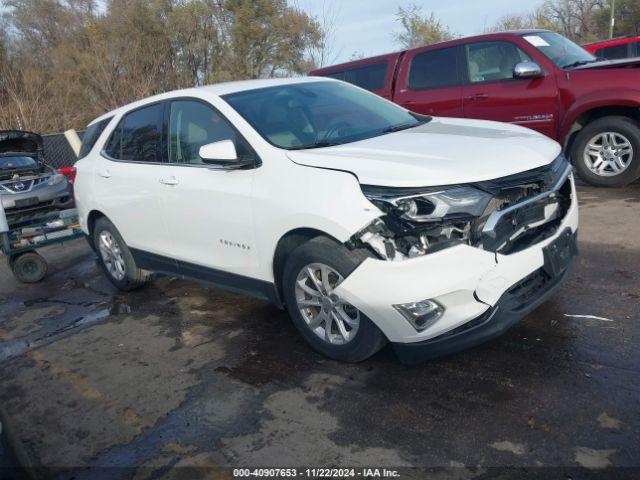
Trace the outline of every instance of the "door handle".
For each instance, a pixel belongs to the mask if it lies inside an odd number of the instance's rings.
[[[178,185],[178,180],[173,176],[166,178],[160,178],[159,181],[162,184],[172,186]]]
[[[110,171],[108,170],[103,170],[99,172],[99,176],[106,179],[111,177]]]
[[[486,99],[489,97],[488,94],[482,93],[475,93],[477,94],[472,94],[470,95],[465,97],[466,100],[475,101],[479,100]]]

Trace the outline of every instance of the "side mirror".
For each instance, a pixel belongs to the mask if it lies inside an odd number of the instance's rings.
[[[199,151],[199,155],[204,162],[207,163],[228,164],[227,163],[238,161],[237,153],[233,141],[227,139],[207,144],[200,147]]]
[[[539,78],[544,76],[542,69],[537,63],[530,61],[525,61],[516,64],[514,68],[513,75],[514,78],[527,79]]]

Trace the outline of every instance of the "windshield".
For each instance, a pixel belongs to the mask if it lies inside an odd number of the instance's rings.
[[[538,32],[524,35],[523,38],[539,50],[561,68],[570,68],[593,62],[597,60],[593,55],[563,36],[559,34],[551,32]]]
[[[0,157],[0,171],[7,171],[16,170],[35,167],[37,165],[36,161],[32,158],[27,156],[7,156],[3,157]]]
[[[310,82],[277,86],[229,94],[221,97],[226,101],[255,128],[260,135],[273,145],[286,149],[296,149],[315,148],[352,142],[415,126],[424,123],[405,110],[375,95],[344,83],[332,82]]]

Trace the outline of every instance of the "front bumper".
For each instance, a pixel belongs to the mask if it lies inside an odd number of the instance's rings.
[[[516,284],[504,293],[493,307],[489,308],[485,313],[455,329],[433,338],[421,342],[407,343],[393,343],[394,350],[402,363],[407,364],[413,364],[451,354],[473,347],[500,336],[513,325],[551,297],[560,287],[569,270],[565,269],[558,276],[550,276],[543,267]]]
[[[435,343],[429,342],[467,325],[475,324],[479,318],[492,318],[491,329],[481,335],[485,339],[493,338],[493,330],[501,332],[529,311],[521,309],[515,311],[498,305],[507,301],[504,296],[516,285],[545,266],[545,248],[567,232],[575,235],[578,228],[578,209],[575,188],[572,181],[572,203],[554,235],[530,247],[508,255],[500,254],[467,245],[461,245],[412,259],[397,261],[387,261],[368,258],[337,287],[336,293],[359,309],[377,325],[393,344],[413,344],[432,347]],[[419,333],[392,305],[427,300],[435,300],[446,308],[443,316],[429,328]],[[554,289],[550,287],[537,303],[532,301],[533,308],[550,296]],[[481,336],[468,331],[465,336]],[[466,343],[458,339],[455,344]],[[562,280],[563,275],[557,281],[558,286]],[[453,345],[453,351],[460,350]]]

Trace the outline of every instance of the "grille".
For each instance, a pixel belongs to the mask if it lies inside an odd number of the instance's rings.
[[[1,187],[6,191],[17,194],[28,192],[33,188],[37,186],[47,182],[51,179],[50,175],[33,179],[25,180],[19,180],[8,182],[0,183],[0,187]]]
[[[23,180],[19,181],[8,182],[0,185],[6,190],[13,193],[21,193],[30,191],[34,183],[34,180]]]
[[[567,170],[568,162],[561,155],[550,165],[511,176],[478,184],[478,187],[491,192],[494,196],[483,214],[474,225],[474,235],[477,244],[481,245],[484,249],[505,254],[515,253],[554,235],[571,206],[572,198],[571,180],[568,176],[558,189],[558,184]],[[490,232],[487,232],[487,224],[492,216],[498,214],[496,223],[491,225]],[[555,212],[549,213],[548,206],[555,206]],[[529,201],[538,195],[542,197],[535,201]]]
[[[549,283],[552,279],[549,274],[542,269],[539,269],[526,277],[509,289],[507,293],[511,297],[510,299],[511,309],[516,311],[525,307],[540,296],[546,290]]]

